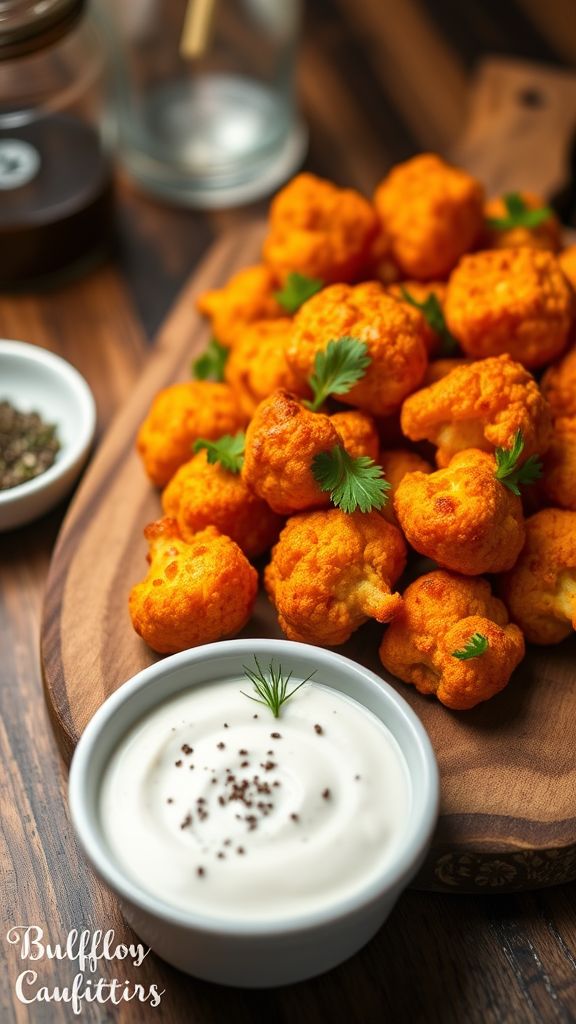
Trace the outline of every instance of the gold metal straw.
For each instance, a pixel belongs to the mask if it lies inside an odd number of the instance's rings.
[[[186,59],[193,59],[201,57],[207,49],[211,32],[216,0],[188,0],[180,43],[180,55]]]

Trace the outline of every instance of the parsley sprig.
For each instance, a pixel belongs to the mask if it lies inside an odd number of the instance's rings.
[[[284,310],[291,314],[295,313],[300,307],[305,302],[324,287],[324,283],[322,280],[311,278],[297,272],[290,272],[282,289],[275,293],[275,297]]]
[[[447,356],[453,354],[458,345],[457,340],[451,333],[447,327],[442,307],[437,296],[433,291],[423,302],[418,301],[405,287],[401,287],[401,294],[403,300],[419,310],[423,315],[431,329],[441,338],[441,355]]]
[[[211,338],[206,349],[202,355],[192,363],[192,374],[198,380],[212,380],[220,382],[224,380],[224,369],[229,353],[228,349],[221,345],[215,338]]]
[[[463,649],[457,650],[452,652],[452,657],[461,660],[469,660],[483,655],[487,650],[489,646],[489,642],[487,637],[479,632],[474,632]]]
[[[496,447],[495,454],[497,468],[494,476],[518,497],[521,493],[519,489],[520,485],[530,485],[542,476],[542,463],[537,455],[530,456],[521,466],[517,464],[524,447],[524,440],[522,431],[518,430],[515,435],[511,449]]]
[[[330,395],[346,394],[364,375],[371,361],[367,353],[367,345],[358,339],[350,336],[343,336],[337,339],[330,340],[325,350],[317,352],[314,364],[314,370],[308,381],[313,393],[313,400],[303,402],[312,411],[317,411]]]
[[[198,439],[193,446],[193,451],[197,453],[202,450],[206,450],[208,463],[213,464],[218,463],[226,470],[237,475],[241,471],[243,462],[245,443],[245,435],[243,431],[233,435],[225,435],[216,440]]]
[[[519,227],[530,228],[535,228],[553,216],[553,211],[547,206],[536,208],[529,208],[521,195],[517,193],[509,193],[502,198],[507,212],[504,217],[488,218],[487,222],[490,227],[497,230],[507,230]]]
[[[282,705],[289,699],[307,682],[315,675],[317,670],[314,670],[288,693],[288,687],[292,674],[292,670],[286,675],[280,663],[277,668],[271,660],[267,670],[262,669],[256,655],[254,655],[256,670],[243,666],[244,673],[254,686],[257,696],[240,691],[243,695],[256,702],[270,708],[275,718],[279,718]]]
[[[347,513],[352,513],[358,509],[363,513],[380,509],[387,503],[390,485],[384,478],[383,469],[367,456],[352,457],[341,445],[336,445],[330,451],[318,453],[313,459],[312,470],[314,478],[322,490],[329,492],[333,504]]]

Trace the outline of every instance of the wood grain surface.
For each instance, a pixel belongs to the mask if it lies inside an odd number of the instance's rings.
[[[85,1006],[79,1019],[90,1024],[220,1024],[268,1021],[309,1024],[401,1024],[571,1024],[576,1018],[576,884],[509,895],[494,895],[497,870],[485,880],[483,895],[469,896],[409,891],[402,896],[385,927],[362,953],[327,976],[291,988],[259,993],[220,989],[183,976],[150,955],[141,967],[104,965],[98,974],[165,989],[160,1008],[133,1003]],[[313,0],[307,7],[300,63],[300,99],[312,133],[308,168],[369,192],[387,167],[424,147],[451,149],[466,121],[467,89],[480,56],[487,52],[546,62],[562,73],[576,58],[572,0],[467,1],[379,0]],[[63,941],[70,928],[114,929],[117,942],[136,941],[120,916],[115,900],[97,882],[78,853],[67,814],[65,778],[43,702],[38,650],[41,604],[52,551],[64,510],[63,506],[37,523],[0,538],[0,729],[2,768],[0,776],[0,879],[2,895],[0,1018],[3,1024],[68,1024],[73,1018],[68,1005],[54,1002],[24,1005],[15,997],[14,984],[24,965],[4,937],[13,923],[36,923],[52,941]],[[86,374],[97,399],[100,427],[105,428],[114,407],[128,400],[143,361],[145,337],[152,338],[182,285],[212,240],[231,227],[246,225],[265,212],[265,204],[207,215],[171,208],[144,197],[120,179],[117,194],[119,246],[116,265],[52,294],[0,299],[0,333],[50,347],[66,356]],[[70,986],[77,970],[70,961],[45,960],[38,964],[38,985]],[[564,218],[575,224],[576,193],[573,179],[563,193]]]

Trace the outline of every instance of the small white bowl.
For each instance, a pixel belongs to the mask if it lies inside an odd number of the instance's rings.
[[[96,411],[93,396],[84,378],[65,360],[42,348],[19,341],[0,340],[0,400],[8,400],[18,409],[25,412],[37,411],[45,421],[56,424],[61,447],[52,466],[39,476],[9,489],[0,491],[0,532],[25,524],[42,515],[64,498],[78,476],[86,460],[93,439],[96,422]]]
[[[386,682],[360,665],[329,650],[283,640],[251,639],[217,642],[174,655],[138,673],[111,696],[95,714],[78,743],[70,771],[69,796],[72,821],[82,847],[98,874],[119,897],[126,917],[139,936],[163,959],[192,975],[212,982],[243,987],[268,987],[296,982],[327,971],[356,953],[381,927],[399,896],[417,872],[429,846],[438,813],[439,779],[434,753],[422,724],[404,699]],[[99,796],[103,773],[118,743],[142,716],[175,695],[195,685],[242,677],[242,664],[255,653],[262,660],[274,658],[291,668],[296,680],[317,669],[317,680],[356,699],[382,720],[394,736],[405,759],[412,789],[412,802],[395,855],[378,877],[352,898],[341,900],[318,911],[271,923],[227,921],[174,908],[143,889],[128,876],[111,853],[103,834],[99,813]]]

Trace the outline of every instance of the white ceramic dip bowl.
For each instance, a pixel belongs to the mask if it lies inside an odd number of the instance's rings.
[[[140,672],[116,691],[95,714],[80,740],[71,765],[69,795],[72,820],[81,845],[97,873],[119,897],[126,917],[140,937],[162,958],[190,974],[217,983],[247,987],[266,987],[296,982],[329,970],[357,952],[380,928],[401,893],[419,869],[427,851],[438,814],[439,782],[436,762],[428,736],[414,712],[388,683],[358,664],[331,651],[285,640],[254,639],[225,641],[192,649],[167,658]],[[101,811],[107,769],[129,732],[158,708],[196,687],[243,679],[243,665],[252,664],[255,654],[263,667],[272,661],[293,672],[291,687],[316,669],[313,683],[334,690],[368,709],[387,728],[406,774],[409,800],[390,854],[365,882],[361,877],[352,894],[297,913],[264,918],[223,913],[221,906],[216,914],[177,906],[140,884],[113,851],[107,839]],[[269,718],[269,730],[282,729],[282,717],[275,719],[267,707],[251,703],[248,710]],[[253,692],[245,679],[242,690]],[[177,779],[184,779],[185,762]]]
[[[29,522],[45,513],[68,493],[85,463],[95,431],[96,415],[94,399],[86,382],[76,369],[63,359],[42,348],[19,341],[0,340],[0,400],[8,400],[21,412],[37,411],[46,422],[56,424],[58,437],[61,446],[51,467],[36,477],[11,488],[0,491],[0,531],[8,530]]]

